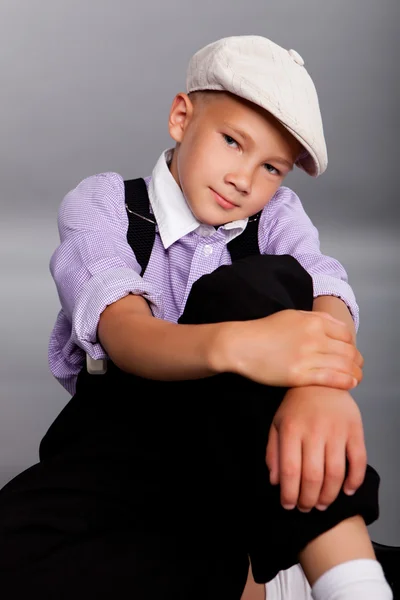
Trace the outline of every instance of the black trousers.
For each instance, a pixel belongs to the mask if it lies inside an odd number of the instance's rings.
[[[105,376],[92,376],[83,369],[78,379],[76,393],[57,418],[40,443],[39,462],[10,481],[0,492],[0,584],[3,597],[18,600],[28,594],[50,600],[123,598],[148,599],[239,599],[245,584],[250,559],[255,580],[263,583],[298,561],[298,553],[310,541],[348,517],[361,513],[368,525],[378,518],[379,475],[369,465],[363,485],[352,498],[342,493],[326,512],[285,511],[280,505],[279,488],[269,484],[265,453],[271,420],[287,389],[263,386],[236,375],[227,373],[201,380],[174,382],[152,381],[124,373],[111,363]],[[255,319],[287,308],[312,309],[312,279],[291,256],[258,256],[239,260],[199,279],[193,286],[180,323],[200,323]]]

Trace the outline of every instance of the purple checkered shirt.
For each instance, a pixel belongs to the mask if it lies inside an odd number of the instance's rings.
[[[142,295],[147,299],[155,317],[176,323],[183,310],[193,283],[200,277],[231,261],[227,243],[246,228],[247,220],[238,221],[216,228],[197,222],[167,166],[172,153],[168,149],[160,157],[151,176],[146,178],[152,211],[157,222],[156,237],[149,263],[143,278],[139,274],[141,269],[126,239],[128,220],[125,205],[123,178],[119,174],[110,172],[88,177],[64,197],[59,209],[58,222],[60,242],[50,261],[50,270],[56,284],[61,306],[49,343],[49,364],[51,372],[68,392],[74,393],[77,376],[85,361],[85,353],[95,359],[108,358],[97,338],[97,329],[100,316],[105,307],[130,293]],[[318,232],[306,214],[298,197],[291,189],[281,186],[263,211],[259,222],[258,237],[260,253],[277,255],[288,254],[294,256],[313,278],[314,297],[325,295],[340,297],[347,305],[358,328],[358,307],[343,266],[336,260],[321,253]]]

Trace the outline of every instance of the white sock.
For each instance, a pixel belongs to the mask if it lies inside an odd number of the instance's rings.
[[[312,587],[312,599],[317,600],[393,600],[393,593],[384,575],[382,567],[378,561],[371,559],[357,559],[336,566],[326,572],[316,581]]]
[[[288,569],[280,571],[275,578],[266,584],[266,600],[312,600],[311,589],[302,569],[299,563]]]

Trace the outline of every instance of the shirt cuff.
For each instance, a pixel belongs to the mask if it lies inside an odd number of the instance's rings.
[[[107,355],[97,339],[97,332],[100,316],[106,307],[131,293],[143,297],[149,302],[153,315],[163,320],[164,314],[162,299],[162,293],[130,268],[119,268],[100,272],[92,277],[84,284],[72,315],[72,340],[93,359],[105,359]]]
[[[319,275],[312,275],[314,292],[314,298],[321,296],[332,296],[340,298],[347,306],[353,319],[356,331],[357,333],[359,326],[359,309],[353,290],[347,282],[331,276],[318,274]]]

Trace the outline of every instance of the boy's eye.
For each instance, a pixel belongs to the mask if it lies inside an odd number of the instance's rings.
[[[222,134],[223,137],[228,146],[238,146],[238,144],[235,139],[230,136],[227,134]],[[280,171],[277,169],[272,165],[268,163],[267,162],[264,166],[264,167],[268,172],[274,175],[280,175]]]
[[[268,163],[267,163],[264,165],[266,170],[272,174],[276,174],[278,175],[280,174],[279,170],[278,170],[272,165]]]
[[[222,134],[225,141],[229,146],[232,146],[237,145],[237,142],[230,136],[226,134]]]

